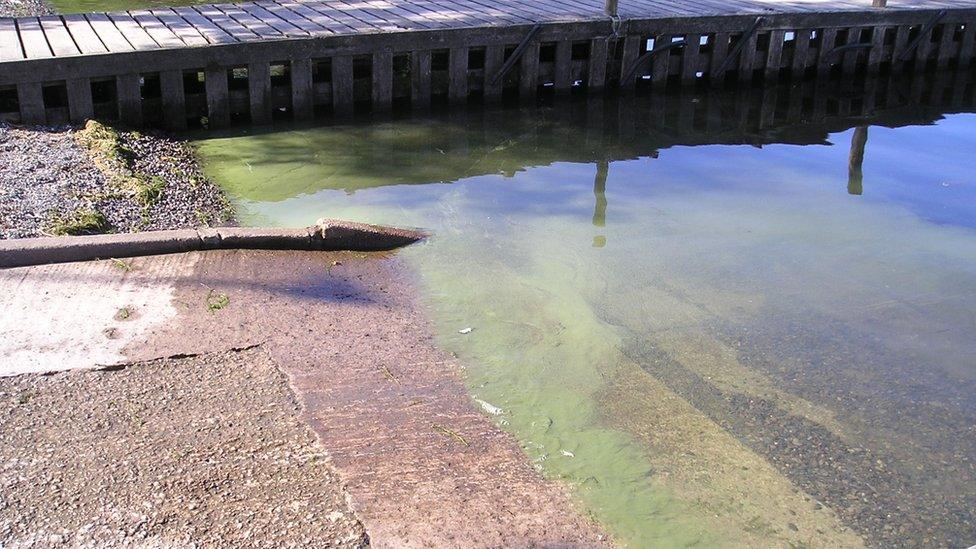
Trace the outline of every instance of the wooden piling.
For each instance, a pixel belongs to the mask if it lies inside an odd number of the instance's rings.
[[[66,80],[66,87],[70,120],[74,123],[82,123],[94,117],[94,109],[92,100],[91,85],[90,79],[86,78],[75,78]]]

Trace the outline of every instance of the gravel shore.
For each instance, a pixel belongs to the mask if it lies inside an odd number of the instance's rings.
[[[0,379],[0,430],[4,435],[0,458],[0,547],[218,547],[363,547],[369,543],[362,525],[349,507],[343,485],[309,427],[299,418],[300,407],[280,370],[262,349],[252,349],[133,364],[116,371],[73,371],[50,375],[26,375]]]
[[[42,0],[0,0],[0,17],[11,17],[32,16],[45,15],[53,13],[52,8]]]
[[[113,139],[85,146],[84,130],[69,127],[51,128],[17,128],[0,124],[0,238],[16,238],[68,233],[129,232],[220,225],[228,224],[233,214],[221,190],[204,176],[189,145],[161,134],[119,131],[99,125],[94,127]]]

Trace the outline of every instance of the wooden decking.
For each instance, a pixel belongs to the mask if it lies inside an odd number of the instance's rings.
[[[591,93],[609,87],[626,91],[645,84],[659,90],[669,86],[821,78],[866,73],[970,68],[976,56],[976,0],[891,0],[886,8],[873,8],[868,0],[621,0],[617,17],[605,15],[603,0],[260,0],[251,2],[107,13],[0,19],[0,120],[50,124],[94,118],[115,118],[132,125],[161,124],[177,129],[200,122],[218,128],[238,119],[262,125],[281,115],[303,120],[319,114],[344,117],[358,110],[384,111],[397,101],[422,109],[441,97],[454,104],[479,99],[490,101],[513,95],[529,100],[545,89],[560,94],[576,91]]]
[[[261,0],[235,4],[216,4],[112,13],[78,14],[0,19],[0,62],[9,62],[83,55],[208,46],[260,41],[333,36],[569,22],[583,22],[605,19],[602,0],[351,0],[347,2],[334,0]],[[622,0],[619,11],[620,18],[658,19],[731,15],[849,12],[870,10],[870,2],[860,0]],[[976,0],[894,0],[886,10],[976,8]]]

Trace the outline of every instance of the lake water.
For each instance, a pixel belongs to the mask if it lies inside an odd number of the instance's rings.
[[[855,117],[828,114],[864,100],[841,90],[822,89],[799,110],[827,103],[827,118],[802,115],[777,122],[794,90],[744,92],[578,101],[532,109],[479,110],[371,123],[203,137],[197,142],[209,173],[232,195],[244,225],[304,226],[323,216],[430,229],[434,237],[399,254],[419,275],[441,345],[460,356],[471,392],[521,443],[539,470],[570,485],[582,507],[622,541],[635,546],[966,546],[976,543],[976,125],[971,84],[957,92],[964,106],[942,106],[939,94],[897,89],[883,116]]]

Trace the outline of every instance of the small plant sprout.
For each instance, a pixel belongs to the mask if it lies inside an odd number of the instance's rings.
[[[131,262],[127,262],[116,258],[111,258],[110,260],[114,266],[121,270],[125,272],[129,272],[133,270]]]
[[[217,293],[211,288],[206,299],[206,304],[209,312],[213,313],[226,307],[229,303],[229,299],[227,295],[222,293]]]

